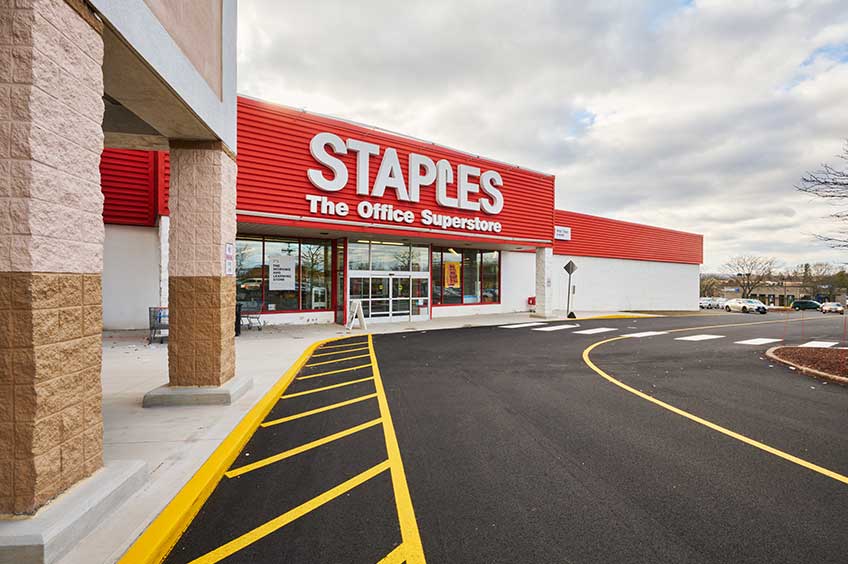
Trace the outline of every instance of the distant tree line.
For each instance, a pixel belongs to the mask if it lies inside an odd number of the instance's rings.
[[[831,263],[822,262],[801,264],[781,268],[776,258],[746,255],[731,258],[722,268],[720,273],[701,273],[700,284],[701,297],[719,297],[725,287],[739,287],[741,298],[748,298],[755,293],[761,293],[764,286],[777,286],[791,282],[797,297],[814,297],[819,294],[834,295],[840,290],[848,289],[848,271]]]

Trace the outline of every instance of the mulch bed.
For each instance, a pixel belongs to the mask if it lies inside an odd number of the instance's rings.
[[[841,377],[848,377],[848,350],[844,349],[812,348],[790,347],[780,347],[772,352],[779,358],[793,363],[806,368],[810,368]]]

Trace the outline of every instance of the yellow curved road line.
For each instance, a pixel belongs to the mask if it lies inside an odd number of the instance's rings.
[[[608,343],[629,338],[625,336],[619,336],[594,343],[583,351],[582,358],[589,367],[603,378],[621,388],[643,399],[671,412],[746,444],[793,463],[848,485],[848,477],[795,456],[738,433],[662,401],[630,386],[616,379],[597,366],[590,358],[590,354],[595,348]],[[679,329],[675,331],[692,330],[702,330],[706,328]]]

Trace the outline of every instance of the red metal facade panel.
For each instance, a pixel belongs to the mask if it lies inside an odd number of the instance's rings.
[[[156,218],[154,179],[154,153],[148,151],[105,149],[102,154],[100,166],[101,180],[101,189],[104,195],[103,219],[105,223],[130,225],[151,226],[155,224]]]
[[[555,254],[566,255],[694,264],[701,264],[703,260],[703,239],[702,235],[610,219],[567,211],[555,210],[555,225],[571,228],[571,241],[555,240],[554,245]]]
[[[262,218],[240,214],[239,220],[325,229],[339,228],[358,232],[473,241],[514,242],[517,238],[551,242],[553,233],[554,177],[491,161],[446,148],[338,120],[244,98],[238,98],[238,181],[237,206],[239,210],[296,216],[292,218]],[[320,169],[329,177],[333,174],[313,158],[310,152],[310,140],[319,132],[330,132],[345,140],[352,138],[380,145],[380,155],[371,157],[369,171],[371,187],[376,177],[385,148],[396,148],[405,177],[410,152],[426,155],[435,161],[449,159],[456,177],[456,165],[464,164],[498,172],[503,180],[504,207],[500,214],[494,215],[438,206],[434,186],[422,187],[420,203],[399,201],[394,190],[388,189],[382,198],[356,195],[356,154],[338,155],[350,171],[347,185],[338,192],[325,192],[312,185],[307,176],[308,169]],[[432,233],[403,231],[382,227],[399,224],[360,218],[355,207],[363,200],[391,204],[396,208],[415,212],[415,221],[408,227],[433,228],[421,224],[421,210],[428,209],[439,214],[501,222],[501,233],[484,233],[488,238],[482,239],[460,229]],[[326,217],[311,213],[305,195],[325,196],[335,202],[346,202],[350,207],[349,215],[339,219],[367,223],[371,225],[335,226],[307,220]],[[547,243],[529,243],[538,247]],[[449,189],[455,191],[455,183]]]
[[[160,216],[169,216],[168,202],[170,173],[170,164],[169,153],[164,151],[157,151],[154,158],[156,170],[156,189],[157,211]]]

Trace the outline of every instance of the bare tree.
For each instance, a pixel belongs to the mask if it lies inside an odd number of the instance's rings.
[[[720,293],[720,288],[723,283],[724,282],[715,276],[710,274],[701,274],[700,279],[700,296],[705,297],[718,297]]]
[[[765,257],[749,255],[732,257],[724,266],[723,269],[728,276],[731,283],[740,288],[742,298],[749,298],[753,290],[765,282],[771,275],[777,264],[777,260],[773,257]]]
[[[836,157],[846,164],[841,168],[824,163],[819,170],[807,173],[801,178],[799,184],[795,187],[800,191],[827,200],[835,204],[840,205],[848,200],[848,141],[846,141],[841,154]],[[818,239],[825,241],[835,248],[848,248],[848,229],[842,229],[831,235],[816,235]],[[830,215],[839,221],[848,220],[848,210],[844,208]]]

